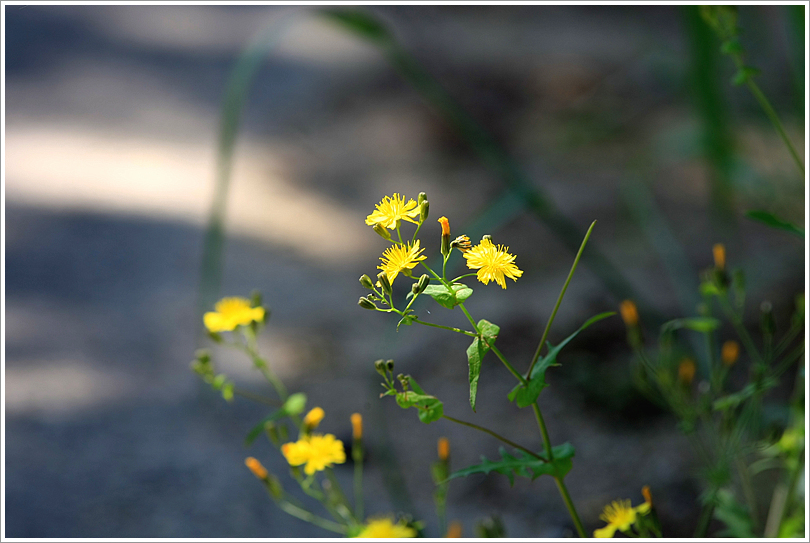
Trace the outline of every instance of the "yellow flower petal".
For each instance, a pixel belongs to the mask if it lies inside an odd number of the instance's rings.
[[[419,223],[414,219],[420,215],[420,211],[415,201],[411,198],[406,202],[404,197],[395,192],[392,197],[385,196],[376,207],[375,211],[368,215],[365,221],[367,225],[373,226],[377,224],[389,229],[396,229],[398,223],[402,220],[406,220],[415,224]]]
[[[616,527],[612,525],[608,525],[605,527],[594,531],[594,538],[612,538],[616,531]]]
[[[495,246],[489,239],[485,238],[477,245],[462,254],[467,261],[468,268],[477,270],[477,279],[486,285],[491,281],[496,281],[504,290],[506,287],[505,276],[515,281],[524,273],[514,264],[515,256],[508,253],[508,249],[501,245]]]
[[[416,267],[419,261],[426,259],[425,255],[419,255],[425,249],[420,249],[420,240],[416,240],[413,246],[409,244],[401,245],[395,245],[384,251],[381,258],[382,264],[376,268],[384,271],[390,283],[393,284],[395,278],[401,272],[407,272]]]
[[[370,519],[365,528],[355,537],[360,538],[412,538],[416,536],[417,532],[412,528],[400,523],[396,524],[389,518]]]
[[[307,475],[311,475],[335,464],[344,463],[346,458],[343,443],[331,434],[322,435],[318,434],[311,434],[297,441],[282,445],[281,451],[290,465],[295,466],[305,464],[304,471]]]
[[[251,307],[249,300],[242,298],[233,297],[229,298],[224,298],[215,304],[216,312],[206,312],[203,317],[204,323],[207,329],[212,332],[219,332],[232,331],[238,326],[245,326],[254,321],[259,321],[263,319],[265,315],[265,310],[261,307]]]

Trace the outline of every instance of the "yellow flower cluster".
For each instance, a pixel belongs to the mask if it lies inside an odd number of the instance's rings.
[[[245,326],[254,321],[260,321],[264,319],[265,311],[263,307],[251,307],[250,301],[246,299],[237,297],[224,298],[215,304],[216,312],[206,312],[203,318],[206,328],[211,332],[217,333],[221,332],[232,331],[238,326]]]
[[[383,517],[384,518],[371,519],[360,533],[354,537],[361,538],[411,538],[415,537],[417,533],[415,529],[409,527],[403,523],[394,523],[391,518]]]
[[[636,520],[639,514],[647,514],[651,508],[651,502],[646,501],[633,509],[630,499],[621,501],[614,501],[605,507],[602,514],[600,515],[600,519],[608,523],[605,527],[594,531],[594,538],[611,538],[615,534],[616,530],[627,532]]]
[[[291,466],[305,465],[304,469],[305,475],[312,475],[317,471],[321,471],[335,464],[345,463],[346,458],[343,443],[331,434],[311,434],[303,437],[296,442],[292,442],[282,445],[281,451]]]

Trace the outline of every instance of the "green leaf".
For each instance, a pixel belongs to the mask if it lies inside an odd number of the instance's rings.
[[[741,45],[738,39],[734,38],[725,41],[721,46],[721,52],[725,54],[731,55],[735,55],[742,54],[743,50]]]
[[[365,39],[382,44],[391,41],[391,36],[387,29],[379,21],[369,14],[359,10],[345,9],[327,9],[320,12],[323,15]]]
[[[307,398],[306,394],[302,393],[294,393],[287,398],[282,408],[287,414],[294,415],[300,414],[304,409],[306,404]]]
[[[487,474],[494,472],[506,475],[513,486],[515,476],[524,477],[533,480],[543,475],[549,475],[562,478],[569,472],[572,466],[572,459],[575,453],[574,447],[570,443],[566,443],[553,448],[554,461],[549,462],[543,453],[539,455],[543,458],[538,458],[520,450],[516,450],[514,455],[508,454],[504,448],[500,448],[501,460],[492,462],[482,455],[480,464],[474,465],[452,473],[448,480],[480,473]]]
[[[779,383],[774,378],[766,378],[759,387],[755,383],[750,383],[738,392],[721,397],[714,401],[712,405],[713,410],[718,411],[723,411],[735,408],[759,391],[764,391],[774,387]]]
[[[428,285],[422,293],[431,296],[437,303],[451,310],[458,304],[463,302],[472,295],[473,291],[470,287],[460,283],[454,283],[452,287],[454,294],[450,293],[446,286],[442,285]]]
[[[753,522],[748,511],[744,506],[737,502],[732,493],[722,488],[717,494],[717,498],[718,504],[715,506],[714,517],[726,524],[727,529],[717,534],[720,537],[736,537],[750,539],[756,537],[753,531]]]
[[[417,319],[417,315],[413,314],[408,314],[404,316],[403,316],[401,320],[398,322],[397,327],[396,326],[398,332],[398,330],[400,325],[404,324],[410,326]]]
[[[405,409],[412,407],[417,408],[419,419],[424,423],[428,424],[440,419],[443,415],[443,403],[437,398],[426,393],[411,376],[407,376],[410,386],[413,390],[396,393],[396,401],[399,406]]]
[[[661,330],[662,333],[670,332],[678,329],[685,328],[702,333],[707,333],[712,331],[719,327],[720,323],[718,319],[711,317],[694,317],[690,318],[682,318],[669,321],[663,324]]]
[[[560,351],[579,333],[593,324],[616,314],[616,312],[605,312],[592,317],[582,324],[580,328],[573,333],[556,346],[552,346],[550,342],[547,342],[548,348],[547,354],[539,359],[533,368],[526,388],[521,384],[516,385],[508,395],[509,401],[516,401],[518,407],[522,408],[530,405],[537,401],[538,396],[547,385],[545,381],[545,373],[548,368],[554,366],[559,366],[556,359]]]
[[[732,84],[735,86],[739,86],[744,84],[752,77],[759,74],[761,72],[756,68],[748,66],[744,66],[739,69],[732,79]]]
[[[467,349],[467,354],[469,370],[470,400],[471,407],[475,412],[475,407],[477,396],[477,389],[482,360],[490,348],[497,338],[500,328],[487,320],[483,319],[478,322],[477,327],[481,335],[475,338],[471,344]]]
[[[712,282],[708,281],[703,281],[699,286],[699,290],[702,295],[707,297],[712,296],[719,295],[720,293],[716,285]]]
[[[783,220],[768,212],[761,210],[751,210],[746,213],[747,217],[765,224],[773,228],[784,230],[800,237],[804,238],[804,230],[788,222]]]

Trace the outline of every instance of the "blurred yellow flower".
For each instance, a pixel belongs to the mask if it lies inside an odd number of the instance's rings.
[[[362,415],[358,413],[351,414],[350,420],[352,425],[353,432],[352,432],[354,440],[362,439],[363,432]]]
[[[696,366],[694,361],[690,358],[684,358],[681,362],[678,367],[678,378],[682,383],[687,384],[691,384],[694,378],[696,371]]]
[[[249,300],[237,297],[232,297],[228,298],[224,298],[215,305],[216,312],[206,312],[203,318],[206,328],[211,332],[219,332],[232,331],[238,326],[243,325],[247,325],[254,321],[259,321],[263,319],[265,315],[265,311],[263,307],[251,307]]]
[[[417,533],[415,529],[409,527],[402,523],[395,524],[390,518],[386,518],[371,519],[360,533],[354,537],[361,538],[411,538],[415,537]]]
[[[263,480],[268,478],[268,473],[266,469],[256,458],[252,457],[245,458],[245,464],[256,477]]]
[[[650,504],[646,502],[634,508],[631,506],[631,500],[624,500],[620,501],[614,501],[605,507],[602,514],[600,515],[600,519],[608,523],[605,527],[594,531],[594,538],[612,538],[617,529],[623,532],[629,530],[631,525],[635,522],[638,514],[646,514],[650,509]]]
[[[410,244],[392,246],[384,251],[381,258],[382,264],[376,268],[384,271],[389,281],[392,285],[398,273],[413,269],[420,261],[427,258],[423,255],[418,255],[425,249],[420,249],[420,240],[416,240],[412,247]]]
[[[470,269],[477,269],[477,279],[486,285],[491,281],[496,281],[504,290],[506,286],[505,277],[515,280],[522,276],[523,272],[514,264],[515,256],[508,253],[508,247],[505,248],[501,245],[495,246],[490,239],[484,238],[479,244],[473,247],[463,254]]]
[[[346,458],[343,443],[331,434],[322,435],[318,434],[312,434],[301,438],[298,442],[292,442],[282,445],[281,451],[290,465],[297,466],[305,464],[304,471],[306,475],[312,475],[317,471],[321,471],[333,464],[344,463]]]
[[[307,413],[303,421],[305,425],[311,429],[317,427],[318,425],[325,416],[325,413],[323,409],[319,407],[315,407]]]
[[[731,366],[736,363],[739,356],[740,350],[740,346],[736,341],[732,340],[728,340],[722,345],[721,352],[721,357],[722,363],[726,366]]]
[[[385,196],[380,203],[376,205],[376,210],[366,217],[365,224],[373,226],[378,224],[385,228],[392,229],[396,229],[398,223],[402,220],[406,220],[415,224],[419,222],[413,219],[420,216],[420,210],[417,206],[417,202],[410,198],[406,203],[404,196],[394,193],[392,197]]]
[[[627,327],[633,327],[637,325],[639,319],[638,315],[637,308],[633,301],[629,300],[623,300],[620,305],[620,310],[621,316]]]

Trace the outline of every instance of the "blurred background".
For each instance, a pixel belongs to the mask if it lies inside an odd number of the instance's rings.
[[[380,49],[305,7],[231,6],[5,6],[5,257],[5,533],[7,537],[319,537],[325,533],[278,510],[242,462],[255,455],[291,489],[284,461],[266,441],[243,447],[243,438],[268,409],[239,398],[228,404],[188,369],[196,348],[211,345],[201,332],[199,309],[215,297],[261,291],[273,316],[259,341],[262,351],[290,389],[303,391],[328,413],[320,428],[350,441],[349,414],[363,413],[368,444],[367,514],[408,511],[436,532],[430,473],[438,437],[449,436],[455,469],[498,455],[498,441],[445,421],[424,425],[389,398],[382,399],[373,360],[387,357],[445,403],[445,413],[493,428],[529,447],[541,447],[531,416],[505,401],[513,379],[493,358],[485,358],[476,414],[468,406],[466,339],[424,327],[395,328],[395,318],[359,309],[359,275],[374,272],[385,244],[363,221],[383,195],[428,193],[432,215],[422,232],[429,257],[437,255],[440,229],[435,217],[448,216],[455,234],[490,234],[510,248],[525,276],[505,289],[475,283],[470,313],[501,325],[500,349],[525,371],[588,224],[599,221],[548,339],[555,344],[595,313],[616,309],[624,297],[636,300],[650,333],[665,319],[694,314],[699,271],[711,266],[711,245],[725,243],[730,266],[746,269],[753,327],[760,300],[772,301],[777,323],[787,323],[806,276],[802,239],[745,218],[744,211],[762,208],[802,225],[806,211],[802,178],[779,137],[747,89],[730,85],[734,67],[694,8],[671,6],[392,6],[367,9],[385,22],[411,61],[395,69]],[[618,315],[586,330],[564,351],[540,400],[553,442],[576,445],[574,468],[566,480],[588,530],[600,527],[599,512],[613,498],[641,499],[641,486],[650,485],[668,537],[690,536],[699,513],[696,457],[672,418],[633,389],[624,327]],[[803,7],[744,6],[738,16],[748,60],[800,153],[805,149]],[[456,480],[450,486],[448,518],[462,521],[466,537],[486,515],[499,514],[510,537],[563,537],[574,531],[552,480],[515,481],[491,474]],[[250,39],[269,45],[248,88],[234,150],[225,217],[221,280],[201,272],[206,228],[217,186],[217,151],[223,100],[231,72]],[[247,360],[215,350],[217,365],[244,389],[269,392]],[[436,322],[460,325],[459,314],[423,304]],[[427,73],[449,93],[445,97],[417,84]],[[337,473],[351,488],[349,463]],[[201,294],[201,277],[213,287]]]

